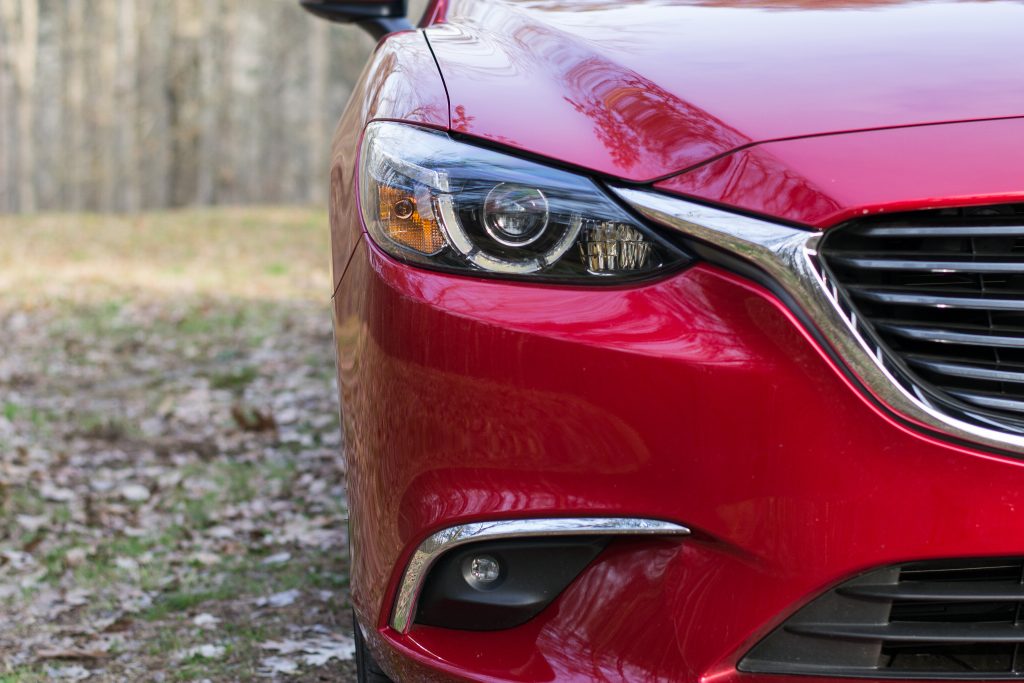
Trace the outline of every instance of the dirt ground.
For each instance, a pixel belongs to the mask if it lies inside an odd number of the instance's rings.
[[[0,683],[54,680],[139,681],[353,680],[351,628],[347,600],[344,473],[338,424],[330,322],[326,216],[314,210],[262,208],[172,212],[126,217],[60,215],[0,220]]]

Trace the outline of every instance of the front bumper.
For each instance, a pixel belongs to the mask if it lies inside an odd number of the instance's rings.
[[[705,263],[655,283],[625,288],[534,287],[431,273],[397,264],[363,241],[334,300],[350,484],[353,603],[379,661],[400,680],[463,679],[497,681],[758,679],[735,670],[743,654],[791,613],[830,586],[865,569],[911,560],[1024,554],[1024,462],[946,443],[900,424],[858,391],[780,302],[761,287]],[[694,531],[688,539],[618,539],[542,614],[518,628],[494,632],[471,632],[416,626],[403,635],[387,626],[402,573],[417,545],[439,529],[483,520],[572,516],[635,517],[673,521]]]

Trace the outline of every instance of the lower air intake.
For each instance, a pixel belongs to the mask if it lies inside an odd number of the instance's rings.
[[[835,588],[798,612],[750,651],[738,667],[745,672],[901,678],[1012,679],[1024,677],[1024,559],[1003,560],[933,561],[886,568],[864,574]]]

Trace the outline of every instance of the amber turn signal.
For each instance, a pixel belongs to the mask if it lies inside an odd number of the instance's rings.
[[[405,190],[384,185],[378,185],[379,199],[378,203],[379,219],[387,234],[393,241],[415,251],[425,254],[434,254],[444,246],[444,236],[440,226],[428,206],[422,213],[416,199]]]

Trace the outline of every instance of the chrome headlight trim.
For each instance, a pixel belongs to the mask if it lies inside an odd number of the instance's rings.
[[[622,200],[652,222],[674,229],[693,239],[709,244],[748,262],[768,275],[794,300],[851,372],[882,405],[909,421],[963,441],[1017,454],[1024,454],[1024,436],[989,428],[960,419],[920,385],[893,360],[852,307],[848,305],[818,258],[818,247],[822,233],[734,213],[646,190],[618,187],[610,189]]]
[[[420,591],[430,569],[441,555],[459,546],[478,541],[499,539],[589,535],[594,536],[637,535],[675,536],[691,534],[689,528],[673,523],[659,520],[628,518],[544,518],[536,519],[500,520],[474,523],[450,527],[434,533],[420,544],[407,564],[400,584],[390,620],[391,627],[401,633],[407,633],[413,624]]]

